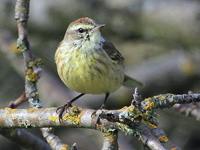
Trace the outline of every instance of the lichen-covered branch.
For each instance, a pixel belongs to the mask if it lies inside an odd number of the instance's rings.
[[[150,123],[146,122],[143,119],[140,126],[139,125],[140,130],[139,134],[138,134],[143,143],[151,149],[154,150],[174,150],[182,150],[174,144],[168,139],[163,130],[162,130],[156,126]]]
[[[49,127],[50,128],[41,128],[42,133],[44,137],[52,148],[54,149],[52,150],[63,150],[61,149],[66,150],[71,150],[70,146],[67,146],[69,145],[63,143],[58,136],[56,136],[53,132],[53,128]]]
[[[200,94],[184,94],[180,95],[170,94],[161,94],[150,98],[146,98],[145,100],[141,102],[141,104],[144,110],[150,110],[160,108],[169,108],[173,106],[175,104],[185,104],[193,102],[199,102],[200,100]]]
[[[143,143],[152,149],[160,148],[161,150],[172,148],[180,149],[171,142],[168,139],[165,135],[163,131],[159,129],[156,125],[150,123],[142,119],[141,122],[135,121],[131,124],[129,123],[132,121],[128,121],[130,116],[126,116],[132,114],[133,110],[132,111],[133,106],[128,107],[118,110],[114,110],[122,117],[118,117],[120,122],[110,122],[106,119],[100,118],[94,114],[95,110],[87,109],[80,107],[73,107],[69,108],[63,117],[63,122],[59,123],[59,118],[56,112],[56,108],[50,108],[42,109],[34,108],[36,109],[31,108],[27,109],[12,109],[8,108],[0,110],[0,113],[2,117],[0,120],[0,124],[1,128],[12,128],[17,127],[24,128],[51,127],[57,127],[62,126],[71,127],[86,128],[95,129],[100,131],[104,133],[105,142],[103,147],[112,146],[116,148],[118,147],[116,142],[117,136],[116,130],[120,130],[128,135],[134,135],[138,136],[139,135]]]
[[[29,8],[30,0],[18,0],[16,1],[15,12],[15,19],[17,20],[18,28],[18,33],[17,48],[20,48],[22,52],[24,57],[25,67],[25,73],[26,71],[25,80],[25,86],[26,96],[28,99],[32,107],[42,108],[41,102],[39,99],[39,95],[36,84],[38,80],[38,75],[34,72],[34,68],[36,65],[37,64],[36,61],[37,60],[30,50],[30,47],[28,39],[28,27],[27,27],[29,15]]]
[[[111,131],[106,133],[103,133],[104,138],[102,150],[118,150],[119,146],[118,145],[117,138],[118,140],[118,131],[116,130]]]

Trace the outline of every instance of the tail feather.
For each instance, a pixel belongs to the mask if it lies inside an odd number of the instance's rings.
[[[123,83],[122,84],[123,86],[130,87],[139,87],[144,86],[144,84],[138,81],[137,81],[134,79],[130,77],[125,74]]]

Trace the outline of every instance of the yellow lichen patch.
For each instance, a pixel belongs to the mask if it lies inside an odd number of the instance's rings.
[[[57,108],[55,107],[53,108],[45,108],[45,111],[47,111]]]
[[[123,111],[127,109],[129,107],[125,106],[124,107],[119,110],[119,111]]]
[[[141,113],[140,115],[143,119],[147,119],[147,114],[145,113]]]
[[[171,150],[176,150],[176,148],[172,148]]]
[[[149,100],[148,100],[146,108],[145,106],[144,109],[148,110],[152,110],[153,109],[155,105],[154,106],[154,102],[153,102]]]
[[[74,124],[79,125],[80,123],[80,118],[83,114],[83,112],[79,112],[81,111],[77,108],[79,107],[74,106],[70,108],[72,109],[69,110],[69,113],[65,114],[63,118],[64,120],[68,120],[72,122]]]
[[[32,112],[36,109],[33,108],[28,108],[28,111]]]
[[[4,113],[7,115],[11,113],[9,112]]]
[[[11,108],[7,107],[6,106],[5,110],[11,110]]]
[[[67,114],[65,114],[63,118],[64,120],[68,120],[72,122],[74,124],[78,124],[80,120],[79,120],[78,116],[72,115],[71,116],[68,112]]]
[[[142,119],[141,122],[143,124],[147,125],[149,123],[147,122]]]
[[[53,121],[56,122],[60,121],[59,120],[59,117],[57,116],[49,116],[48,118]]]
[[[70,149],[70,146],[66,145],[63,145],[61,149],[59,150],[66,150]]]
[[[159,141],[163,143],[165,143],[169,140],[168,139],[166,136],[162,136],[158,138]]]
[[[78,107],[74,106],[73,105],[72,110],[75,112],[79,112]]]
[[[157,95],[153,97],[156,99],[160,97],[160,96],[161,95]]]
[[[34,61],[30,61],[28,65],[30,67],[34,67],[35,66],[35,62]]]
[[[150,123],[149,122],[148,127],[149,129],[153,129],[157,128],[157,126]]]
[[[13,121],[14,120],[18,119],[16,117],[12,117]]]
[[[134,108],[134,106],[130,106],[129,109],[129,111],[133,112]]]
[[[96,129],[102,132],[104,132],[104,129],[102,125],[96,124]]]
[[[39,94],[38,90],[36,93],[35,91],[35,95],[38,96]]]
[[[26,76],[25,78],[29,81],[33,82],[37,82],[38,80],[38,75],[32,70],[34,69],[27,69]]]
[[[160,94],[160,100],[164,100],[162,101],[166,100],[166,97]]]
[[[16,113],[15,109],[11,109],[11,112]]]

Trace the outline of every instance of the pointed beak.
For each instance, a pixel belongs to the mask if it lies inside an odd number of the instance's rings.
[[[105,27],[105,24],[97,24],[96,27],[91,31],[93,32],[98,31],[102,28]]]

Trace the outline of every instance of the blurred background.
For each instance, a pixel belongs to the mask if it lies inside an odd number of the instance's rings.
[[[30,3],[30,11],[28,27],[29,29],[29,40],[31,49],[36,56],[42,58],[45,65],[38,84],[39,93],[44,107],[60,106],[79,93],[70,90],[62,83],[57,74],[54,59],[54,54],[60,41],[63,39],[66,29],[71,22],[82,17],[89,17],[94,19],[98,23],[107,25],[102,31],[103,36],[112,42],[122,54],[125,59],[125,73],[144,83],[146,86],[139,89],[143,98],[165,93],[182,94],[187,94],[190,90],[194,93],[199,93],[200,89],[200,22],[200,0],[194,0],[110,0],[42,0],[32,0]],[[18,98],[24,92],[24,67],[22,54],[16,49],[17,29],[17,24],[14,18],[15,1],[11,0],[0,0],[0,96],[1,108],[8,106],[9,102]],[[170,140],[180,147],[185,150],[196,150],[200,149],[200,132],[199,123],[193,118],[189,118],[170,108],[171,109],[157,110],[159,115],[158,119],[160,123],[159,127],[164,130]],[[98,131],[87,129],[56,128],[55,133],[64,141],[71,146],[75,141],[79,148],[84,149],[101,150],[103,135]],[[107,109],[119,109],[126,105],[130,105],[134,89],[129,89],[122,87],[119,90],[111,95],[106,106]],[[122,133],[119,133],[119,150],[138,150],[143,148],[142,143],[135,137],[126,136]],[[95,109],[100,107],[104,99],[104,95],[96,96],[92,95],[88,95],[73,104],[75,105]],[[21,150],[20,146],[0,135],[0,149],[10,149]],[[42,138],[39,129],[28,129],[33,133]],[[29,106],[27,101],[18,108],[26,108]]]

